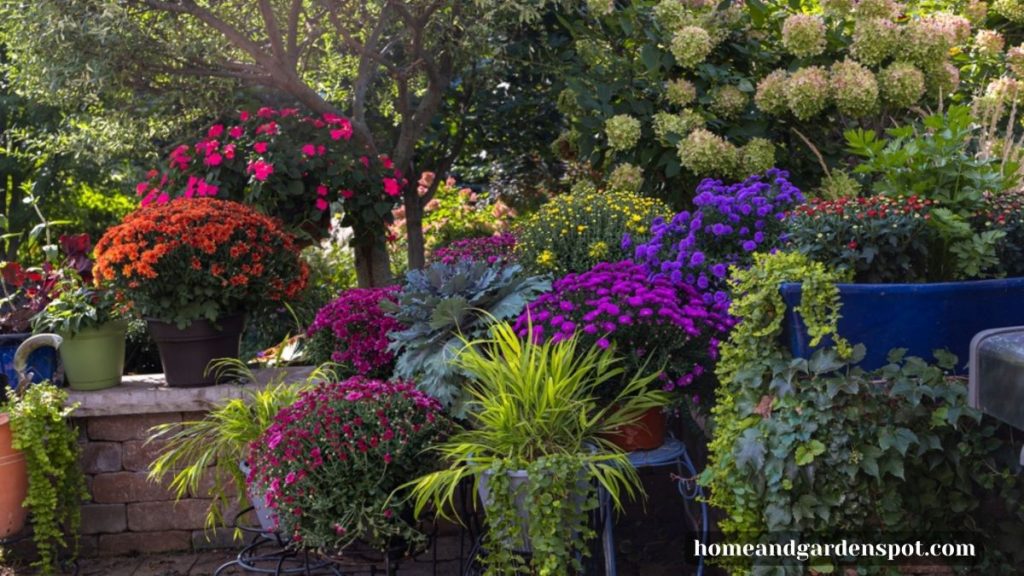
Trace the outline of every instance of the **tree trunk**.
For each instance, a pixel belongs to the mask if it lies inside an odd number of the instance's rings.
[[[393,281],[390,269],[390,261],[385,238],[381,235],[370,241],[357,243],[354,248],[355,256],[355,264],[358,287],[382,287],[391,285]]]
[[[423,268],[425,264],[425,238],[423,228],[423,201],[418,197],[417,182],[411,182],[406,190],[405,207],[407,242],[408,266],[410,270]]]

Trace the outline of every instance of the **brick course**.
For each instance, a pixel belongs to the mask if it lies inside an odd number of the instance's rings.
[[[210,501],[207,496],[212,483],[209,473],[204,478],[196,495],[188,494],[176,503],[168,480],[161,484],[150,481],[147,476],[150,464],[167,443],[160,440],[146,445],[150,427],[158,424],[203,418],[203,412],[90,417],[75,419],[80,431],[81,456],[80,465],[85,474],[89,494],[82,506],[81,555],[85,557],[207,549],[234,545],[231,530],[205,531],[205,514]]]

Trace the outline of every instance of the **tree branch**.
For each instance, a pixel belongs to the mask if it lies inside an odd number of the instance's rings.
[[[273,56],[283,64],[287,61],[287,56],[282,39],[282,33],[273,10],[270,0],[259,0],[259,8],[264,25],[265,31],[270,43]]]

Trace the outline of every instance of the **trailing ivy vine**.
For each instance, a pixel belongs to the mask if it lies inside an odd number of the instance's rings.
[[[585,543],[597,535],[589,523],[589,513],[598,507],[596,491],[586,479],[584,458],[571,454],[557,454],[538,458],[521,469],[526,472],[527,481],[517,483],[509,473],[519,471],[519,467],[506,460],[496,460],[487,479],[488,490],[487,515],[488,529],[485,536],[485,544],[488,554],[485,559],[486,575],[499,575],[525,573],[552,576],[583,572],[582,559],[591,553]],[[523,549],[529,547],[530,561],[523,556]]]
[[[69,406],[67,392],[47,382],[29,386],[22,395],[15,396],[6,408],[9,412],[13,447],[24,452],[29,479],[27,496],[24,504],[32,513],[33,535],[39,557],[35,565],[43,575],[53,574],[60,550],[67,549],[76,555],[80,523],[80,502],[87,493],[84,478],[79,467],[79,449],[76,432],[66,420],[77,406]]]
[[[878,541],[879,532],[894,539],[936,541],[936,535],[955,530],[976,535],[978,542],[992,543],[997,524],[974,522],[982,497],[998,495],[1018,529],[1024,519],[1020,504],[1021,484],[1008,465],[996,461],[1006,447],[996,436],[996,427],[967,406],[964,381],[948,376],[956,358],[939,352],[934,366],[918,358],[904,358],[901,349],[890,353],[890,365],[869,374],[854,366],[866,352],[862,345],[852,346],[836,333],[839,311],[837,275],[797,254],[759,255],[752,269],[732,271],[734,298],[731,313],[740,320],[721,352],[719,402],[713,412],[717,424],[702,482],[711,489],[710,503],[727,513],[719,525],[729,542],[746,543],[797,540],[824,543],[857,536]],[[809,359],[793,358],[780,344],[785,305],[777,290],[780,283],[796,281],[803,283],[800,311],[815,345],[832,342]],[[811,566],[820,572],[832,572],[840,565],[857,564],[853,559],[811,558],[803,563],[791,558],[783,564],[755,565],[748,559],[732,559],[722,562],[735,574],[799,574]],[[995,564],[1004,560],[999,551],[986,545],[982,560]],[[892,569],[877,565],[856,567],[868,572]]]

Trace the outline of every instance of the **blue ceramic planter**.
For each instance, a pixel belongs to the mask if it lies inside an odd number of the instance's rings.
[[[14,334],[0,334],[0,368],[2,368],[2,377],[6,380],[6,384],[12,388],[17,385],[19,377],[13,366],[13,361],[16,350],[32,333],[18,333]],[[52,379],[57,365],[57,351],[53,348],[46,347],[35,350],[29,357],[28,369],[32,376],[33,384]]]
[[[932,360],[934,350],[946,349],[958,356],[958,366],[966,367],[971,339],[982,330],[1024,324],[1024,277],[1006,279],[925,284],[839,284],[842,307],[839,333],[853,344],[862,343],[867,347],[867,354],[860,366],[868,370],[884,367],[890,349],[907,348],[908,354]],[[800,284],[784,284],[780,290],[788,308],[784,322],[784,337],[794,355],[808,358],[813,351],[803,321],[792,310],[800,301]]]

